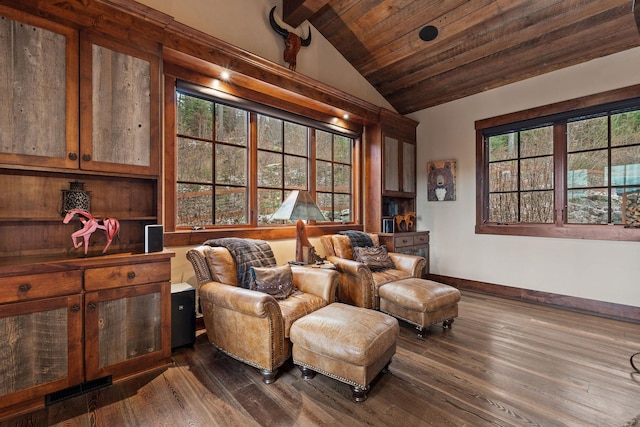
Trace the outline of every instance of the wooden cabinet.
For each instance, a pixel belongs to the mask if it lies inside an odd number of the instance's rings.
[[[387,245],[388,251],[393,252],[421,256],[425,258],[427,263],[423,272],[423,277],[429,274],[429,231],[423,231],[421,232],[384,233],[378,233],[380,244]]]
[[[389,217],[415,211],[416,183],[416,128],[418,123],[410,119],[389,111],[382,110],[379,125],[369,126],[365,129],[365,197],[367,209],[365,213],[365,230],[369,232],[382,232],[382,218]]]
[[[3,344],[0,349],[0,419],[44,406],[46,396],[65,395],[65,389],[73,389],[86,382],[110,376],[113,381],[168,363],[171,352],[170,323],[170,258],[174,255],[167,251],[150,254],[122,254],[72,259],[40,258],[0,259],[0,338]]]
[[[137,44],[135,49],[89,32],[82,32],[21,12],[0,6],[0,14],[9,18],[0,20],[0,90],[8,99],[0,104],[0,163],[16,165],[157,176],[160,166],[159,147],[160,101],[159,48],[157,44]]]

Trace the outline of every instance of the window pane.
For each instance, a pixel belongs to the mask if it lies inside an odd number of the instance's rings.
[[[553,191],[537,191],[535,192],[526,192],[522,193],[521,206],[521,222],[536,223],[553,223]]]
[[[331,161],[332,159],[332,134],[322,131],[316,130],[316,158],[319,159]]]
[[[290,189],[307,190],[307,159],[302,157],[292,156],[285,156],[285,188]]]
[[[506,134],[489,137],[489,161],[492,162],[502,160],[514,159],[517,158],[517,134],[513,132]]]
[[[352,222],[351,196],[347,194],[335,194],[335,209],[334,220],[344,222]]]
[[[280,188],[283,182],[282,173],[282,155],[274,153],[259,151],[258,154],[258,186],[274,188]]]
[[[216,184],[246,185],[247,180],[246,177],[247,172],[246,159],[246,149],[242,147],[229,146],[221,144],[216,144]]]
[[[333,202],[332,193],[316,193],[316,203],[321,211],[323,215],[328,221],[334,221]],[[337,217],[335,220],[338,221]]]
[[[307,156],[308,151],[307,138],[308,128],[304,126],[288,122],[285,122],[284,129],[285,153],[294,154],[302,156]]]
[[[520,134],[520,158],[545,155],[549,155],[553,153],[553,126],[548,126],[546,127],[539,128],[523,131]]]
[[[336,164],[334,166],[335,174],[334,181],[334,191],[344,193],[350,193],[351,189],[351,167],[346,165]]]
[[[268,116],[258,115],[258,148],[273,151],[282,152],[283,147],[282,126],[282,120],[274,118]]]
[[[489,198],[490,210],[489,221],[492,222],[504,223],[511,222],[518,222],[518,208],[517,193],[499,193],[497,194],[490,194]]]
[[[247,224],[247,200],[246,189],[242,188],[223,186],[216,186],[215,204],[215,224],[220,225]]]
[[[489,188],[490,192],[505,191],[516,191],[517,189],[518,176],[517,171],[517,161],[508,161],[493,163],[489,165]]]
[[[177,226],[201,226],[212,223],[213,202],[212,197],[213,187],[209,185],[201,185],[185,184],[177,183]]]
[[[612,185],[616,186],[625,185],[640,185],[640,146],[632,146],[634,147],[616,148],[611,150],[612,164],[611,176],[612,180]]]
[[[601,150],[582,153],[568,154],[567,159],[568,163],[567,184],[567,188],[574,188],[593,187],[606,185],[608,179],[606,174],[607,166],[607,151]]]
[[[581,224],[608,224],[608,199],[609,197],[607,188],[597,188],[599,189],[573,190],[567,191],[567,222]]]
[[[640,225],[640,188],[636,187],[630,187],[632,188],[616,189],[616,194],[612,197],[613,201],[612,202],[613,218],[614,222],[619,221],[622,223],[636,226]]]
[[[351,160],[352,148],[353,139],[338,135],[336,134],[334,142],[334,161],[338,162],[343,163],[351,164]]]
[[[216,104],[216,141],[245,146],[247,145],[247,131],[248,115],[246,111],[231,107],[219,104]]]
[[[553,189],[553,161],[552,157],[537,157],[535,158],[521,160],[521,189],[526,190]]]
[[[567,142],[568,152],[572,152],[580,150],[602,148],[607,147],[608,136],[608,129],[607,116],[571,122],[567,123]]]
[[[213,102],[194,97],[178,92],[177,95],[177,132],[181,135],[203,138],[213,140]]]
[[[283,200],[282,197],[282,192],[279,190],[261,190],[258,191],[258,205],[259,209],[258,216],[258,224],[263,225],[268,224],[270,218],[280,206]],[[274,222],[280,222],[279,220]]]
[[[322,192],[329,192],[333,191],[333,184],[331,163],[320,161],[316,161],[316,190]]]
[[[212,142],[200,141],[179,137],[177,150],[178,152],[177,176],[179,181],[185,181],[207,183],[212,183]]]
[[[628,145],[633,144],[640,144],[640,110],[635,111],[611,115],[611,134],[612,146]]]

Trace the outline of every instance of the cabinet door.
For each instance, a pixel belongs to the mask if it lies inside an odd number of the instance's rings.
[[[78,35],[75,30],[0,6],[0,91],[2,98],[0,105],[0,163],[68,168],[78,168]]]
[[[415,166],[416,162],[415,155],[415,144],[407,142],[403,142],[402,181],[402,191],[408,193],[415,193],[416,189],[416,173]]]
[[[83,33],[81,43],[81,148],[80,165],[82,169],[150,175],[157,175],[159,170],[159,55],[144,51],[139,51],[110,40]]]
[[[0,305],[0,401],[0,420],[5,415],[24,408],[41,405],[46,394],[83,382],[82,339],[82,298],[80,294],[18,303]]]
[[[399,173],[400,169],[399,156],[399,144],[398,140],[387,136],[384,139],[384,190],[389,191],[396,192],[400,190],[400,186]]]
[[[159,366],[167,361],[170,356],[170,284],[166,282],[90,292],[85,294],[85,313],[86,379],[89,380],[111,375],[119,377],[148,369],[155,364]]]

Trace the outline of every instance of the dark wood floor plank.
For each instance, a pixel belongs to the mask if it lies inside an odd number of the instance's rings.
[[[174,366],[136,377],[4,422],[0,426],[162,426],[319,426],[323,425],[414,426],[623,426],[639,414],[640,374],[633,374],[628,358],[640,349],[640,325],[601,318],[545,306],[464,291],[459,315],[450,331],[433,324],[420,340],[414,328],[402,322],[397,350],[388,372],[374,379],[367,401],[357,404],[353,402],[348,385],[318,374],[312,380],[303,380],[297,367],[290,361],[283,366],[276,382],[267,386],[258,371],[216,350],[206,339],[206,333],[200,332],[193,347],[180,349],[173,353]]]

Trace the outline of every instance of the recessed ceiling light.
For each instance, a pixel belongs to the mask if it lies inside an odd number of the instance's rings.
[[[419,35],[420,39],[424,41],[431,41],[435,39],[438,35],[438,30],[435,26],[429,25],[427,25],[420,30]]]
[[[230,77],[230,73],[227,71],[223,71],[220,76],[222,80],[228,80]]]
[[[343,119],[348,120],[349,118],[349,114],[344,113],[346,114],[343,115]]]

